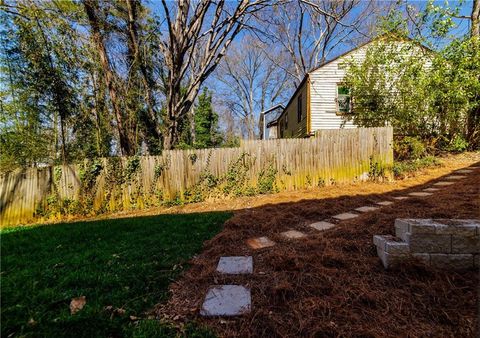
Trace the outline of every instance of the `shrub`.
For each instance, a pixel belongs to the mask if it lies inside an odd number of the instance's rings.
[[[436,166],[440,166],[440,161],[433,156],[427,156],[421,159],[405,161],[395,162],[393,167],[393,171],[395,178],[400,179],[412,174],[416,171],[424,168]]]
[[[410,137],[408,136],[394,143],[394,155],[396,159],[401,161],[404,160],[416,160],[422,158],[426,153],[426,148],[424,143],[419,139],[415,137]]]
[[[259,194],[264,194],[273,193],[277,191],[276,187],[275,182],[277,171],[273,164],[270,164],[269,166],[261,170],[258,177],[257,189]]]
[[[458,135],[456,135],[446,147],[445,150],[452,152],[462,152],[468,149],[469,144],[462,136]]]

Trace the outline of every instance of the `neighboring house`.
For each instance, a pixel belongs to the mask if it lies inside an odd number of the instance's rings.
[[[315,68],[307,73],[296,90],[283,111],[276,120],[270,122],[269,126],[277,128],[277,138],[299,138],[313,136],[316,131],[324,129],[355,128],[353,122],[345,119],[345,114],[354,114],[353,102],[348,89],[342,83],[346,73],[344,65],[346,61],[362,62],[365,58],[368,47],[383,37],[378,37]],[[389,43],[405,43],[405,39],[391,40]]]
[[[278,104],[260,113],[259,124],[260,135],[260,139],[266,140],[267,139],[273,139],[278,138],[277,131],[277,122],[278,118],[284,110],[284,105]]]

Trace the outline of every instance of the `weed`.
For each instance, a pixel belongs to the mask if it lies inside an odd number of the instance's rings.
[[[275,183],[276,179],[277,170],[275,167],[275,163],[270,163],[267,167],[261,170],[258,176],[257,191],[260,194],[274,193],[278,191]]]
[[[416,160],[395,162],[393,167],[393,171],[395,178],[400,179],[407,177],[405,176],[413,175],[415,172],[424,168],[432,167],[441,165],[441,163],[438,159],[433,156],[429,156]]]

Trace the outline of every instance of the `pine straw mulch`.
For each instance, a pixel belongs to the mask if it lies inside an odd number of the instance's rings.
[[[446,187],[427,198],[410,198],[362,215],[356,219],[340,222],[336,228],[320,233],[310,229],[305,225],[355,208],[423,189],[442,178],[403,190],[380,194],[359,195],[261,206],[236,212],[233,218],[227,221],[222,232],[205,244],[204,252],[191,261],[192,266],[179,280],[171,285],[172,296],[169,303],[156,307],[157,317],[180,325],[185,322],[195,320],[210,327],[221,337],[296,337],[303,336],[334,337],[338,336],[361,337],[438,336],[473,337],[477,329],[478,273],[474,271],[460,272],[447,272],[424,267],[414,261],[392,272],[383,269],[372,242],[372,236],[376,234],[394,234],[394,218],[479,218],[480,168],[466,178]],[[201,318],[198,311],[209,287],[216,284],[241,284],[252,288],[252,310],[250,314],[235,318]],[[254,275],[226,277],[215,272],[219,256],[252,255],[254,260]],[[266,235],[278,243],[275,247],[254,251],[245,246],[245,239]],[[309,234],[306,240],[285,241],[277,234],[290,229],[296,229]]]

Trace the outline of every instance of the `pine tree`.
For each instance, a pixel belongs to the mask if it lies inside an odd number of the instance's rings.
[[[213,110],[212,103],[212,95],[208,88],[204,88],[202,93],[198,98],[198,102],[195,108],[195,113],[194,117],[195,125],[195,133],[196,137],[194,145],[195,148],[207,148],[220,146],[222,139],[218,129],[218,114]]]

